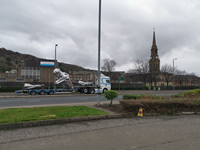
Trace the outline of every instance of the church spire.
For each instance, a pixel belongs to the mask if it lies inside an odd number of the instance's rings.
[[[156,45],[155,30],[155,28],[153,28],[153,41],[151,49],[151,54],[149,62],[150,68],[150,72],[160,72],[160,61],[158,53],[158,49]]]
[[[155,32],[155,28],[153,28],[153,40],[152,47],[158,47],[156,45]]]

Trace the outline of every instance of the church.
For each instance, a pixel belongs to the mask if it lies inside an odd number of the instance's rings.
[[[151,54],[149,62],[149,72],[160,72],[160,61],[158,53],[158,49],[156,45],[155,30],[153,33],[153,42],[151,50]]]
[[[167,73],[168,77],[170,76],[170,82],[166,83],[165,76],[167,74],[162,73],[160,69],[160,59],[158,53],[158,49],[156,43],[156,42],[155,29],[153,32],[153,40],[151,49],[150,58],[148,62],[148,67],[144,69],[149,70],[144,73],[145,72],[139,72],[137,71],[129,74],[129,76],[127,73],[127,83],[130,82],[128,83],[142,84],[144,86],[163,86],[172,85],[172,84],[171,80],[173,75],[169,73]],[[143,61],[142,59],[141,61]]]

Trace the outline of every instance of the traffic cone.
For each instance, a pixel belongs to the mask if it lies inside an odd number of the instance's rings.
[[[138,113],[137,117],[142,118],[143,118],[143,109],[141,107],[138,112]]]

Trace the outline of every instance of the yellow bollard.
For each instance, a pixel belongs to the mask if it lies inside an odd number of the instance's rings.
[[[137,117],[142,118],[143,118],[143,109],[141,107],[138,112],[138,113]]]

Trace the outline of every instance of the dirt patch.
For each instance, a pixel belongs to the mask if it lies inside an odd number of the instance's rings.
[[[110,111],[117,113],[117,114],[128,113],[128,111],[124,110],[122,106],[119,104],[112,104],[111,106],[108,104],[105,104],[101,105],[98,106],[96,104],[95,107],[98,107],[109,110]]]
[[[56,117],[56,115],[54,114],[52,115],[41,116],[39,116],[43,118],[50,117]]]

